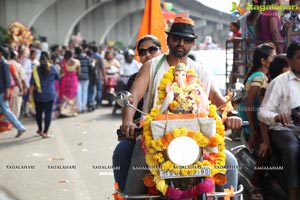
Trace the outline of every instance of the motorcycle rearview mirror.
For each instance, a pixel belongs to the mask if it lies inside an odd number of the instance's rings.
[[[115,95],[115,99],[119,106],[124,107],[128,106],[134,109],[142,114],[146,114],[146,113],[137,108],[131,104],[131,101],[133,97],[131,93],[127,91],[123,90],[125,91],[120,91]]]
[[[223,104],[217,108],[218,111],[223,108],[223,107],[227,105],[227,103],[231,101],[233,103],[238,103],[242,100],[244,96],[246,91],[244,85],[245,84],[239,83],[234,83],[229,86],[228,90],[227,94],[228,92],[229,99]]]
[[[228,93],[231,93],[232,97],[231,95],[231,100],[234,104],[234,102],[239,102],[243,99],[246,92],[244,84],[240,83],[235,83],[231,85],[230,85],[228,89]]]
[[[124,107],[128,105],[129,103],[130,105],[130,99],[132,99],[132,94],[130,92],[126,91],[120,91],[116,94],[115,99],[119,106],[120,105],[122,107]]]

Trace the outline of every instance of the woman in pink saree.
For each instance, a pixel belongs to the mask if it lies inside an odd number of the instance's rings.
[[[62,62],[61,73],[60,94],[60,103],[61,101],[60,110],[60,115],[65,117],[72,116],[76,116],[77,114],[76,96],[77,94],[78,78],[77,76],[80,72],[80,64],[79,60],[73,58],[72,56],[72,52],[68,50],[65,53],[64,58]]]

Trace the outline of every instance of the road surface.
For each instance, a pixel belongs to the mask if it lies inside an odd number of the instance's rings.
[[[16,134],[16,129],[6,132],[0,133],[0,185],[22,200],[95,200],[112,199],[113,188],[112,161],[111,157],[117,142],[115,131],[119,126],[121,121],[121,114],[112,116],[112,107],[103,107],[91,113],[85,113],[72,118],[57,119],[53,120],[49,132],[54,137],[47,139],[43,139],[36,133],[37,127],[33,118],[21,118],[28,130],[19,139],[13,138]]]

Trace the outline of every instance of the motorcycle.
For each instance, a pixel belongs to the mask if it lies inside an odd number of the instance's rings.
[[[103,85],[103,90],[102,100],[107,100],[109,106],[112,106],[113,103],[115,98],[115,94],[117,86],[118,80],[118,68],[114,66],[110,66],[110,67],[106,69],[106,77],[105,81]]]
[[[225,166],[225,159],[222,155],[225,148],[224,143],[224,139],[217,130],[222,131],[222,122],[216,113],[217,109],[223,108],[231,101],[241,96],[237,87],[231,87],[230,96],[225,104],[217,108],[211,109],[215,111],[214,116],[205,116],[197,114],[157,114],[154,119],[148,120],[154,115],[153,110],[146,117],[143,128],[143,136],[144,144],[138,139],[132,157],[135,158],[132,162],[130,168],[136,170],[129,172],[124,191],[120,191],[116,185],[115,199],[126,199],[195,199],[216,199],[221,197],[228,199],[234,196],[243,200],[243,185],[240,184],[237,191],[233,191],[233,188],[228,189],[224,189],[224,192],[214,192],[214,184],[220,185],[224,185],[227,180]],[[131,94],[127,91],[117,92],[116,101],[121,107],[128,106],[143,114],[147,114],[130,104]],[[139,194],[138,191],[143,191],[143,185],[146,185],[152,194]],[[140,157],[145,155],[146,162],[133,163]],[[141,129],[135,130],[136,137],[140,137]],[[125,136],[118,130],[118,139]],[[151,174],[144,172],[146,171],[152,172]],[[144,150],[142,151],[141,145]]]
[[[245,189],[245,196],[250,199],[253,192],[253,187],[250,180],[255,170],[262,170],[260,169],[256,169],[255,164],[256,166],[256,157],[254,152],[249,149],[248,144],[248,140],[247,140],[244,132],[242,130],[241,135],[241,139],[242,145],[235,147],[231,149],[232,152],[236,157],[239,164],[239,183],[244,185]],[[282,166],[279,159],[276,155],[271,155],[268,167],[270,170],[267,170],[264,176],[262,186],[260,190],[263,197],[262,198],[266,200],[274,200],[272,199],[281,200],[287,200],[288,198],[287,188],[284,188],[285,184],[283,184],[282,175],[279,174],[278,167]],[[273,168],[276,170],[271,170]]]
[[[256,196],[253,190],[253,186],[251,183],[251,179],[255,170],[259,170],[261,169],[256,169],[256,165],[257,151],[250,150],[248,143],[248,138],[243,128],[248,127],[249,123],[243,123],[243,127],[240,129],[235,131],[230,135],[228,139],[232,141],[240,141],[242,144],[235,147],[230,149],[230,150],[235,156],[238,162],[239,166],[238,179],[240,184],[244,185],[244,191],[245,199],[254,199],[261,200],[259,199],[272,200],[274,199],[279,200],[288,200],[287,189],[283,183],[282,175],[280,175],[278,170],[267,170],[264,176],[262,186],[260,189],[262,196]],[[275,154],[271,155],[268,168],[270,169],[274,168],[275,169],[282,165],[279,158]],[[242,84],[241,84],[239,89],[244,90]],[[236,106],[239,102],[233,102]]]

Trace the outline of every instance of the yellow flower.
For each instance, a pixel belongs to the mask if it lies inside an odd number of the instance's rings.
[[[170,66],[169,70],[167,71],[169,72],[173,74],[174,74],[175,66]]]
[[[156,115],[160,113],[160,109],[158,108],[152,108],[151,111],[150,115],[156,116]]]
[[[180,129],[179,128],[175,128],[173,131],[173,135],[175,138],[180,136]]]
[[[166,72],[163,77],[171,81],[175,78],[174,77],[172,73],[168,72]]]
[[[169,171],[173,170],[173,163],[172,162],[168,160],[169,161],[164,162],[162,165],[162,170],[171,170]]]
[[[158,178],[155,179],[154,177],[154,179],[156,183],[156,188],[164,194],[162,195],[165,195],[167,190],[168,185],[166,185],[165,181],[160,179],[159,180],[159,176]]]
[[[162,99],[167,95],[162,94],[158,94],[158,98]],[[162,101],[158,100],[160,101],[158,102],[164,102]]]
[[[181,174],[184,176],[188,175],[188,172],[189,170],[185,168],[182,168],[181,170]]]
[[[160,94],[165,93],[166,85],[167,84],[160,84],[158,87],[158,94]]]
[[[194,70],[190,69],[188,69],[187,71],[187,75],[188,74],[196,75],[196,72]]]
[[[170,84],[172,82],[172,78],[171,80],[166,78],[163,78],[161,81],[162,86],[163,85]]]
[[[195,137],[194,135],[194,139],[200,147],[204,147],[207,146],[208,142],[209,144],[209,139],[204,136],[201,132],[196,132]]]
[[[187,136],[188,132],[187,128],[185,127],[184,127],[180,129],[180,135],[183,136]]]
[[[209,116],[215,118],[216,116],[217,107],[215,105],[211,104],[210,103],[209,110]]]
[[[156,153],[155,155],[154,153],[154,157],[159,163],[163,163],[164,161],[163,154],[161,153]]]

